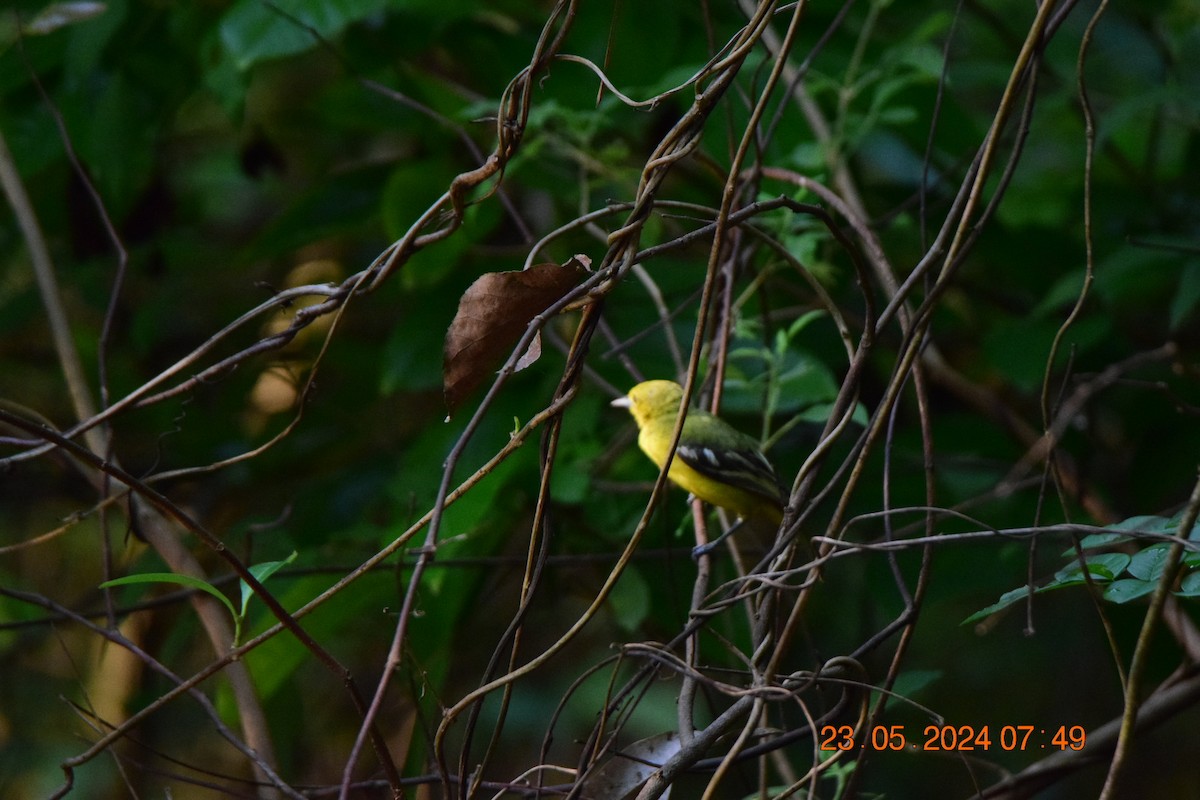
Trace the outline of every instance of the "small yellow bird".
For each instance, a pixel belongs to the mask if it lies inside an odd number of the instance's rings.
[[[744,520],[762,520],[776,528],[781,523],[787,494],[770,463],[762,453],[756,440],[738,431],[713,414],[693,409],[688,409],[678,444],[668,472],[669,479],[696,497],[732,512]],[[627,395],[612,402],[612,406],[628,408],[639,428],[639,448],[661,469],[666,462],[683,396],[683,388],[673,381],[653,380],[635,385]]]

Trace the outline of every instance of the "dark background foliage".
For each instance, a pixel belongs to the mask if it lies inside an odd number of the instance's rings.
[[[681,702],[700,732],[747,695],[764,699],[683,766],[675,797],[878,796],[1095,796],[1112,777],[1111,797],[1183,797],[1197,792],[1194,554],[1160,543],[1194,522],[1200,203],[1200,12],[1188,1],[1113,6],[1060,1],[1039,38],[1031,2],[808,4],[785,57],[778,50],[796,7],[784,6],[733,48],[757,8],[752,2],[552,3],[398,0],[18,3],[0,11],[0,120],[7,204],[0,228],[0,792],[7,797],[326,795],[345,780],[351,796],[465,796],[528,796],[574,790],[609,797],[583,776],[632,743],[680,730]],[[723,377],[722,415],[764,440],[795,501],[779,545],[739,535],[709,563],[692,560],[693,518],[677,489],[647,512],[655,472],[633,445],[633,422],[607,402],[645,377],[685,378],[706,285],[711,293],[697,355],[696,403]],[[543,321],[541,358],[520,372],[479,364],[484,384],[448,419],[442,393],[443,339],[465,290],[480,276],[579,254],[592,259],[591,294]],[[1110,765],[1128,682],[1157,715]],[[928,725],[990,732],[990,747],[925,753]],[[274,572],[242,611],[238,571],[292,557]],[[899,753],[856,746],[899,730],[915,745]],[[119,576],[192,572],[191,585],[156,579],[100,588]],[[1002,729],[1033,726],[1025,747],[1001,748]],[[500,168],[447,194],[492,154]],[[820,750],[859,722],[852,751]],[[1053,735],[1076,726],[1089,737],[1079,750]],[[195,695],[167,693],[206,670]],[[234,616],[246,647],[228,659]],[[439,488],[468,487],[440,512]]]

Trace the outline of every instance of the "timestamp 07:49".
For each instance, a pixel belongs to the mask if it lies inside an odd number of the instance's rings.
[[[1006,751],[1042,750],[1056,748],[1060,750],[1082,750],[1086,744],[1086,729],[1080,725],[1061,725],[1054,728],[1042,728],[1032,725],[1005,725],[995,729],[991,726],[931,724],[924,727],[919,738],[910,739],[904,725],[877,725],[866,731],[858,732],[850,725],[835,726],[827,724],[820,729],[820,749],[827,751],[844,751],[862,749],[885,751],[919,750],[926,751],[986,751],[996,748]]]

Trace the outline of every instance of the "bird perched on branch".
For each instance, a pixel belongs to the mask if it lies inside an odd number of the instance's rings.
[[[694,409],[688,409],[675,453],[667,474],[671,481],[705,502],[727,509],[745,521],[758,521],[777,528],[782,520],[787,494],[770,463],[760,450],[758,442],[712,414]],[[683,397],[683,388],[673,381],[653,380],[635,385],[626,396],[613,401],[612,406],[628,408],[639,428],[638,447],[661,469],[666,463]]]

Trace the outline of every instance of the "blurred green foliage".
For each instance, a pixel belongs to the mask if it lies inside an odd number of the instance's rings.
[[[95,391],[102,355],[110,401],[125,397],[280,289],[342,281],[365,267],[495,143],[495,107],[508,81],[528,64],[550,4],[459,0],[316,0],[179,3],[114,0],[49,32],[22,31],[48,4],[19,0],[0,11],[0,128],[49,244],[75,340]],[[1075,8],[1046,47],[1027,138],[1001,204],[934,308],[930,337],[947,364],[1001,407],[993,415],[936,380],[929,393],[935,501],[999,528],[1177,514],[1195,477],[1200,206],[1195,178],[1200,171],[1200,19],[1192,2],[1109,9],[1084,68],[1097,132],[1090,215],[1096,279],[1048,374],[1051,402],[1098,381],[1064,434],[1061,454],[1078,478],[1071,496],[1005,482],[1027,449],[1007,420],[1027,420],[1038,432],[1050,349],[1085,280],[1084,132],[1075,62],[1089,9]],[[294,611],[395,539],[434,505],[448,454],[465,431],[475,403],[448,422],[440,394],[442,338],[462,292],[481,272],[518,269],[536,240],[585,213],[632,199],[647,156],[696,94],[690,85],[649,108],[627,108],[581,64],[557,60],[536,81],[528,128],[496,194],[472,205],[455,235],[418,253],[376,292],[352,299],[329,341],[297,428],[257,457],[157,485],[249,564],[299,556],[270,580],[283,607]],[[820,39],[840,9],[816,4],[807,12],[791,64],[811,56],[803,86],[830,126],[822,139],[794,102],[768,104],[776,126],[753,160],[836,187],[844,170],[857,185],[873,232],[902,281],[926,253],[995,111],[1032,12],[1029,2],[948,5],[924,2],[855,4],[828,42]],[[1121,694],[1104,634],[1057,537],[1048,547],[1000,538],[940,549],[898,690],[956,724],[1098,725],[1119,714]],[[642,377],[678,377],[667,330],[688,355],[709,242],[702,240],[644,264],[672,316],[664,325],[643,284],[631,276],[610,293],[587,363],[594,372],[565,413],[549,482],[548,561],[514,663],[547,649],[588,608],[644,510],[654,472],[633,446],[632,423],[606,402]],[[444,513],[437,559],[425,574],[383,722],[406,776],[432,774],[430,740],[444,708],[505,668],[486,666],[516,611],[545,454],[535,434]],[[694,567],[683,495],[671,489],[600,616],[535,679],[517,686],[486,777],[507,781],[542,758],[571,767],[610,693],[637,665],[605,663],[615,642],[670,640],[687,622]],[[838,330],[796,268],[767,249],[744,250],[723,411],[741,429],[772,438],[771,456],[790,483],[816,442],[848,365]],[[166,679],[138,671],[121,688],[98,684],[107,651],[94,635],[11,593],[0,599],[0,794],[43,797],[62,781],[59,765],[98,734],[77,710],[112,690],[114,722],[172,688]],[[34,594],[105,623],[104,579],[165,569],[159,557],[129,535],[120,512],[95,513],[96,493],[63,458],[21,461],[0,474],[0,548],[70,525],[50,541],[0,553],[0,586]],[[285,429],[329,329],[319,322],[288,343],[166,400],[131,408],[112,421],[115,455],[136,476],[207,465],[254,450]],[[685,83],[746,20],[735,4],[581,4],[563,49],[597,62],[622,92],[640,101]],[[361,720],[339,683],[292,636],[276,636],[246,656],[279,748],[280,772],[296,785],[336,783]],[[19,226],[6,214],[0,217],[0,396],[66,429],[74,420]],[[113,797],[128,779],[145,795],[210,796],[184,764],[215,764],[228,793],[247,792],[248,767],[185,699],[146,721],[124,756],[147,768],[127,779],[110,759],[84,767],[71,796]],[[884,555],[832,560],[808,608],[788,669],[810,669],[867,641],[905,608]],[[396,555],[302,621],[368,693],[378,679],[416,558]],[[510,379],[480,420],[447,484],[452,488],[482,466],[554,396],[579,313],[551,321],[541,361]],[[879,538],[884,494],[891,509],[927,505],[922,434],[912,393],[845,510],[854,538]],[[658,199],[717,206],[736,140],[772,62],[758,50],[708,123],[696,155],[676,166]],[[814,218],[783,208],[755,221],[822,286],[856,331],[881,291],[859,285],[847,254]],[[213,658],[194,614],[180,596],[167,596],[128,632],[178,674],[189,675]],[[858,789],[897,798],[972,791],[972,777],[958,762],[879,755],[866,762]],[[1160,549],[1095,561],[1120,606],[1107,606],[1126,657],[1138,629]],[[854,408],[854,436],[879,404],[894,368],[900,332],[892,325],[878,337]],[[616,212],[553,239],[535,261],[600,254],[624,216]],[[629,740],[675,727],[674,686],[653,685],[629,710]],[[974,630],[959,623],[1032,575],[1057,590],[1033,599],[1037,637],[1025,638],[1021,590],[989,609],[1021,611]],[[303,302],[261,318],[221,343],[204,367],[284,328]],[[702,661],[732,667],[724,642],[747,646],[747,620],[725,613],[702,642]],[[648,224],[641,244],[656,245],[695,227],[701,212],[661,207]],[[1145,796],[1181,796],[1180,740],[1161,751]],[[80,173],[87,175],[129,258],[119,287],[114,247]],[[142,583],[113,593],[117,609],[157,599],[172,590]],[[767,177],[756,196],[821,202],[813,193]],[[1169,342],[1178,349],[1100,383],[1105,370]],[[500,701],[489,697],[470,751],[481,759]],[[1063,782],[1058,796],[1083,796],[1099,785],[1095,771]],[[854,437],[837,443],[818,478],[834,482]],[[223,564],[196,545],[219,590],[235,594]],[[1003,768],[1021,770],[1041,753],[989,753]],[[262,605],[249,605],[245,637],[275,622]],[[1155,651],[1154,679],[1169,673],[1180,656],[1165,645]],[[226,683],[203,684],[236,727]],[[813,504],[814,531],[832,515],[837,492]],[[894,720],[918,731],[928,718],[900,703]],[[917,551],[900,554],[895,568],[911,580],[921,567]],[[863,657],[875,678],[887,673],[889,650]],[[975,530],[967,520],[943,517],[935,533]],[[753,788],[753,770],[730,782],[728,798]],[[922,520],[917,509],[890,519],[895,530]],[[452,729],[449,753],[464,745],[463,727]]]

